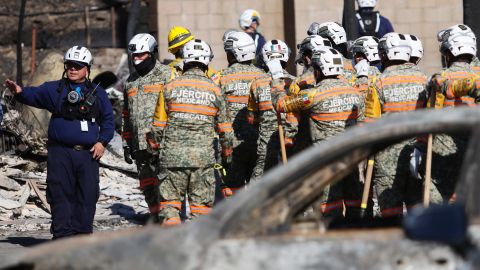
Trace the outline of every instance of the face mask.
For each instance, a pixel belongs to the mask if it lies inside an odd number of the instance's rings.
[[[134,65],[138,65],[145,60],[140,60],[138,59],[133,61]]]
[[[138,64],[133,65],[140,76],[143,76],[149,73],[154,67],[156,62],[154,58],[152,57],[150,57],[142,61]]]

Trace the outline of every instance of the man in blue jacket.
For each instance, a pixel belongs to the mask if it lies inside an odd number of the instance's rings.
[[[377,0],[357,0],[358,6],[359,8],[356,14],[357,22],[357,28],[359,32],[359,36],[374,36],[378,38],[382,38],[386,34],[394,31],[393,27],[390,21],[385,17],[381,16],[379,12],[374,10]]]
[[[17,100],[25,104],[50,111],[52,115],[50,120],[48,132],[47,187],[47,199],[50,205],[52,217],[51,231],[53,239],[80,234],[88,234],[93,232],[93,223],[99,192],[99,160],[103,155],[105,147],[113,137],[114,131],[114,119],[111,104],[104,89],[91,83],[89,75],[93,59],[89,50],[85,47],[75,46],[67,51],[64,57],[64,63],[65,69],[61,80],[46,82],[37,87],[21,87],[11,80],[6,80],[5,85],[14,93]]]

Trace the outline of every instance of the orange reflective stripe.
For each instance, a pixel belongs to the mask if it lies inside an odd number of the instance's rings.
[[[294,123],[292,124],[298,123],[298,119],[296,115],[295,117],[295,115],[291,113],[287,113],[286,116],[286,121],[290,123]]]
[[[345,205],[348,207],[361,207],[361,200],[345,200]]]
[[[256,78],[262,75],[262,73],[258,72],[243,72],[241,73],[237,73],[222,75],[220,80],[222,84],[225,84],[231,81],[236,80],[251,80]]]
[[[162,226],[173,226],[181,224],[181,219],[179,218],[168,218],[163,221]]]
[[[326,91],[318,92],[315,95],[315,101],[327,98],[332,96],[344,94],[353,94],[358,95],[357,91],[354,88],[350,87],[336,87],[328,89]]]
[[[122,138],[125,139],[129,139],[133,137],[133,133],[129,131],[124,131],[126,132],[122,132]]]
[[[265,102],[261,102],[258,104],[259,108],[260,111],[264,111],[273,109],[273,106],[271,101],[263,101]]]
[[[234,150],[230,147],[224,148],[222,146],[222,156],[227,157],[232,155],[233,151]]]
[[[147,186],[158,184],[158,178],[154,177],[150,177],[152,178],[146,178],[140,179],[140,188],[142,189]]]
[[[254,81],[253,85],[251,86],[255,88],[261,87],[265,87],[270,86],[270,83],[271,79],[269,78],[264,78],[266,79],[261,79]]]
[[[212,208],[207,206],[199,205],[191,205],[190,208],[192,213],[201,214],[209,214],[211,212]]]
[[[160,127],[166,127],[167,125],[167,121],[159,121],[155,119],[153,121],[153,126]]]
[[[159,204],[161,209],[167,208],[168,207],[172,207],[180,210],[182,205],[182,202],[178,201],[163,201],[165,202],[160,202],[160,204]]]
[[[221,123],[217,124],[217,131],[222,132],[229,132],[233,131],[232,124],[233,123]]]
[[[189,113],[200,114],[210,116],[216,116],[218,109],[213,107],[205,106],[201,105],[185,104],[181,103],[183,104],[168,104],[168,110],[174,112],[180,112]]]
[[[451,99],[446,99],[444,102],[444,106],[450,107],[459,106],[465,106],[474,107],[476,106],[475,99],[470,97],[463,97],[459,98]]]
[[[415,108],[420,108],[424,107],[423,105],[423,101],[419,101],[415,100],[415,101],[395,102],[385,103],[383,106],[383,110],[387,112],[397,111],[411,111],[417,109]]]
[[[411,76],[405,75],[407,76],[393,76],[388,78],[384,78],[380,80],[382,86],[392,85],[394,84],[411,83],[426,84],[427,81],[425,77],[415,76]]]
[[[156,84],[158,85],[147,85],[143,86],[143,91],[146,93],[157,93],[161,91],[163,87],[163,85],[162,85]]]
[[[459,71],[455,72],[447,73],[444,75],[449,79],[464,79],[472,76],[472,73],[465,71]]]
[[[341,200],[337,201],[328,203],[322,203],[321,205],[321,209],[322,213],[326,213],[331,211],[343,208],[343,200]]]
[[[247,96],[237,96],[227,95],[227,101],[231,103],[238,103],[247,104],[248,102],[249,97]]]
[[[195,88],[204,89],[213,92],[218,95],[220,95],[221,91],[217,86],[212,83],[202,81],[190,80],[179,80],[177,81],[173,81],[169,83],[169,87],[170,89],[174,87],[191,87]]]
[[[337,121],[346,120],[357,119],[358,117],[358,112],[356,111],[350,111],[346,112],[330,113],[325,113],[311,114],[311,118],[320,121]]]
[[[399,206],[401,207],[390,208],[381,210],[381,213],[382,217],[390,217],[399,215],[403,215],[403,206]]]
[[[127,96],[130,97],[135,96],[138,92],[138,88],[132,88],[128,90],[127,91]]]
[[[294,143],[294,142],[293,138],[286,137],[284,138],[285,144],[289,144],[290,145]]]

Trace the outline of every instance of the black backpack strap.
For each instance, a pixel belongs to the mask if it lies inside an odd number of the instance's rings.
[[[61,112],[61,104],[60,104],[62,93],[66,85],[66,79],[64,78],[62,78],[59,83],[59,85],[56,91],[57,93],[57,98],[56,102],[55,107],[57,111],[54,113],[60,114]]]

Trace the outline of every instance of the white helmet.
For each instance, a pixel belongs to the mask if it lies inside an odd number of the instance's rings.
[[[208,66],[208,65],[213,58],[213,54],[211,48],[207,43],[199,39],[195,39],[188,42],[184,45],[182,49],[182,53],[183,61],[184,65],[191,62],[196,62],[201,63]]]
[[[93,63],[93,58],[91,52],[85,47],[78,46],[74,46],[67,50],[67,51],[64,56],[64,63],[70,61],[76,62],[80,62],[86,64],[89,68]]]
[[[259,12],[253,9],[246,9],[241,15],[239,20],[239,24],[242,29],[246,29],[250,27],[255,20],[259,26],[261,18]]]
[[[223,42],[225,42],[225,41],[228,37],[231,34],[235,32],[238,32],[238,30],[234,29],[227,29],[224,33],[222,39]]]
[[[442,30],[437,34],[437,38],[439,42],[442,42],[447,40],[450,36],[463,35],[467,35],[473,37],[471,38],[476,38],[475,34],[474,33],[471,29],[471,28],[466,25],[462,24],[456,24],[446,29]]]
[[[333,43],[337,45],[342,44],[347,42],[347,38],[345,29],[339,24],[335,22],[327,22],[319,25],[319,27],[317,35],[330,39]]]
[[[378,1],[374,0],[357,0],[357,1],[359,8],[374,8],[376,6],[376,2]]]
[[[155,53],[157,50],[158,46],[157,42],[153,36],[149,34],[145,33],[141,33],[136,35],[130,40],[130,41],[128,45],[128,52],[132,54],[145,53],[143,52]]]
[[[320,24],[316,22],[313,22],[309,27],[307,30],[307,35],[318,35],[319,30],[320,26]]]
[[[373,62],[381,60],[378,51],[378,40],[376,37],[370,36],[363,36],[365,37],[361,37],[354,41],[351,48],[353,55],[357,53],[362,53],[360,54],[366,55],[365,56],[369,62]]]
[[[424,53],[423,45],[422,44],[421,40],[417,37],[413,35],[406,35],[412,50],[411,55],[411,57],[415,57],[419,59],[419,60],[423,57]]]
[[[280,40],[271,40],[266,43],[262,48],[262,57],[264,62],[266,63],[271,60],[274,59],[278,59],[281,61],[288,62],[290,51],[287,45],[284,41]]]
[[[321,70],[325,76],[340,75],[343,73],[343,59],[342,54],[335,50],[335,49],[324,47],[322,49],[315,51],[312,57],[312,65],[314,69]]]
[[[244,32],[231,32],[226,38],[224,42],[224,48],[226,52],[231,52],[235,57],[238,62],[242,62],[252,60],[256,57],[256,48],[255,43],[251,36]]]
[[[379,41],[378,49],[380,53],[384,52],[389,60],[400,60],[409,61],[412,51],[409,42],[406,38],[405,35],[397,33],[392,32],[384,35]]]
[[[324,47],[332,48],[332,43],[328,39],[318,35],[311,35],[307,37],[299,44],[297,44],[298,53],[295,62],[300,63],[302,59],[306,53],[312,53],[312,56],[315,51],[316,51]]]
[[[440,52],[445,55],[448,50],[455,56],[463,54],[468,54],[475,55],[477,50],[476,41],[476,37],[474,33],[471,28],[466,25],[461,24],[457,24],[439,32],[437,38],[440,43]]]
[[[463,35],[459,34],[461,35],[456,35],[450,36],[445,40],[441,42],[440,47],[440,51],[444,56],[448,50],[451,52],[453,56],[458,56],[463,54],[467,54],[475,56],[477,51],[476,39],[470,35]]]

